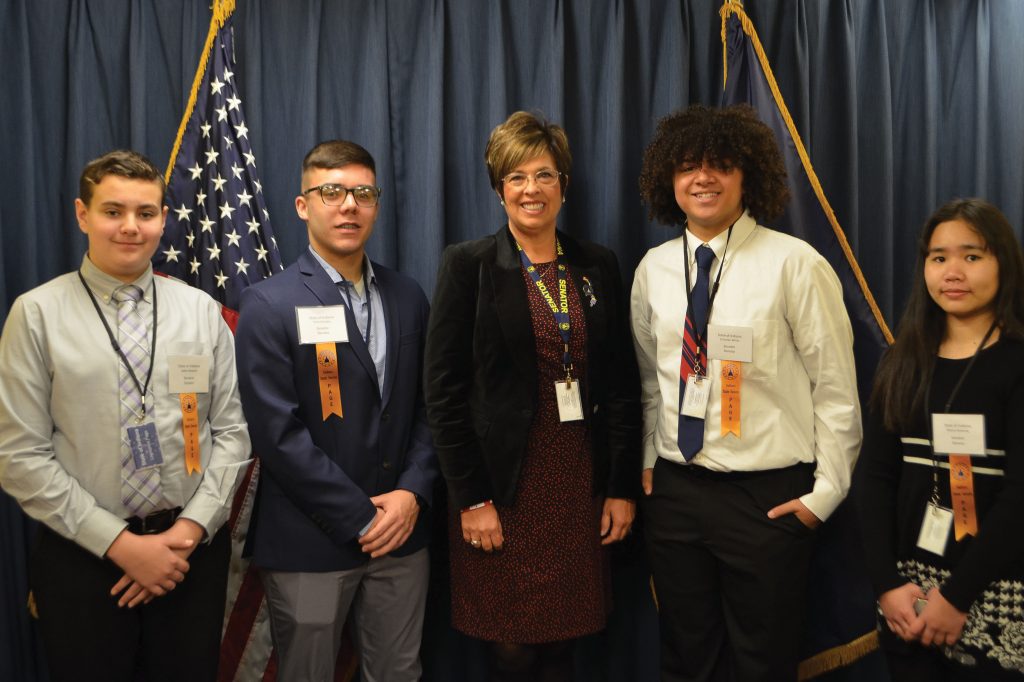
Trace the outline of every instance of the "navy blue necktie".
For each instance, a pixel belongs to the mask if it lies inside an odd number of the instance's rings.
[[[704,419],[681,415],[688,376],[695,373],[706,375],[707,362],[706,332],[708,323],[710,267],[715,255],[711,248],[703,244],[696,249],[697,275],[690,299],[691,303],[686,314],[680,371],[678,445],[685,460],[689,461],[703,448]]]

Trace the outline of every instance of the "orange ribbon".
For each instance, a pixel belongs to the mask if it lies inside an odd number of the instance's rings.
[[[721,375],[722,380],[721,397],[721,436],[731,433],[737,437],[741,436],[741,392],[742,374],[741,363],[737,361],[723,361]]]
[[[180,402],[182,417],[182,430],[184,441],[184,454],[187,473],[191,475],[196,472],[201,472],[200,450],[199,443],[199,428],[197,398],[196,393],[180,393]]]
[[[978,528],[974,497],[973,479],[970,456],[949,454],[951,495],[954,518],[955,541],[959,541],[966,535],[977,536]]]
[[[316,343],[318,375],[322,410],[322,417],[324,422],[332,413],[343,419],[339,379],[339,373],[336,344],[332,342]]]

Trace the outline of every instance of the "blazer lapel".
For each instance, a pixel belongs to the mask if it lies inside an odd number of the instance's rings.
[[[345,347],[356,357],[363,368],[376,383],[377,379],[375,366],[369,354],[353,314],[345,305],[345,301],[337,286],[319,263],[308,251],[304,249],[299,258],[300,271],[304,276],[304,284],[322,305],[341,305],[345,307],[345,313],[349,342],[339,349],[339,360]]]
[[[586,256],[577,241],[560,231],[558,237],[562,245],[566,260],[586,322],[587,338],[587,358],[597,357],[595,353],[598,345],[602,341],[607,325],[607,318],[609,287],[614,285],[603,281],[598,264]]]
[[[398,302],[394,295],[393,288],[387,285],[387,271],[374,264],[377,287],[379,292],[384,313],[384,323],[386,327],[386,362],[385,377],[382,395],[382,405],[386,405],[389,400],[394,383],[399,362],[398,356],[400,339],[402,331],[399,326],[399,317],[397,313]]]
[[[495,236],[496,248],[495,263],[490,269],[495,305],[509,354],[524,379],[532,384],[531,396],[535,390],[537,375],[536,349],[527,293],[522,276],[520,260],[507,227],[503,226]]]

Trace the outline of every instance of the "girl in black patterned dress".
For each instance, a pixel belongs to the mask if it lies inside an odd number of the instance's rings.
[[[927,221],[921,238],[915,283],[894,344],[879,366],[853,489],[860,515],[870,575],[879,600],[880,634],[894,681],[1024,680],[1024,261],[1010,225],[996,207],[975,198],[948,202]]]

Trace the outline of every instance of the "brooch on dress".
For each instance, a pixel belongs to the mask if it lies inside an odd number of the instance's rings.
[[[589,304],[592,308],[597,302],[592,284],[586,276],[582,276],[583,288],[583,294],[589,298]]]

